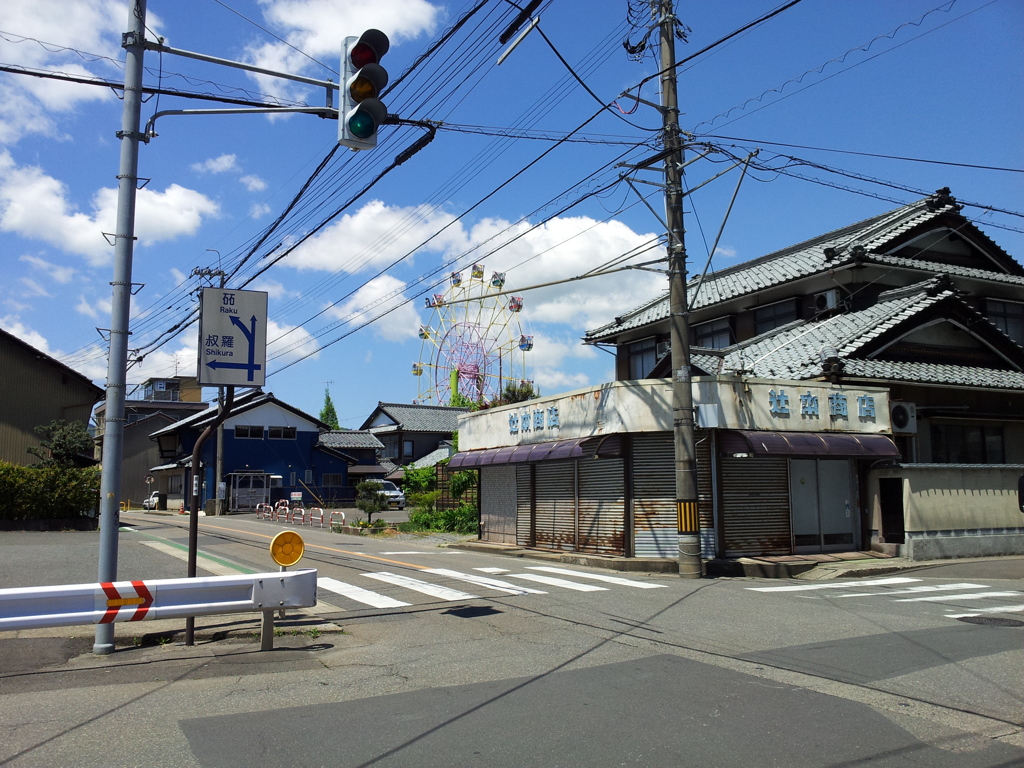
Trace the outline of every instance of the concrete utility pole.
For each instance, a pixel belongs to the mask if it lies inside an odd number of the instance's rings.
[[[140,130],[146,0],[135,0],[130,9],[127,32],[123,35],[123,46],[126,51],[122,128],[116,135],[121,140],[118,179],[118,200],[114,238],[114,278],[112,284],[112,307],[106,392],[100,504],[100,543],[98,569],[98,582],[112,582],[117,580],[117,557],[123,444],[125,423],[125,403],[136,196]],[[101,655],[110,654],[114,648],[114,623],[96,625],[93,653]]]
[[[666,192],[666,220],[668,228],[669,292],[671,320],[671,363],[673,387],[673,423],[679,574],[682,578],[702,578],[702,568],[697,501],[694,422],[690,369],[688,306],[686,288],[686,255],[684,242],[682,174],[683,150],[678,121],[674,41],[676,22],[672,0],[659,0],[660,54],[663,127],[664,132]]]

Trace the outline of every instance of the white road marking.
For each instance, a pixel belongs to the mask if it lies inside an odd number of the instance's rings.
[[[368,590],[327,577],[321,577],[317,579],[318,587],[373,607],[380,608],[405,607],[411,604],[404,602]]]
[[[429,551],[418,550],[414,551],[388,551],[382,552],[379,554],[388,555],[417,555],[458,554],[466,554],[463,552],[458,550],[444,551],[445,552],[437,551]]]
[[[525,587],[521,587],[507,582],[479,575],[463,573],[447,569],[436,569],[426,569],[425,572],[465,581],[481,586],[515,595],[534,594],[548,594],[543,591]]]
[[[745,588],[752,591],[767,592],[788,592],[833,589],[845,589],[863,586],[871,586],[889,584],[900,584],[918,582],[922,579],[899,577],[871,579],[858,581],[831,583],[818,583],[802,585],[791,585],[775,587]]]
[[[668,585],[644,583],[618,577],[599,574],[585,573],[562,568],[541,566],[528,566],[528,570],[534,570],[557,574],[565,575],[594,580],[631,587],[644,589],[665,588]]]
[[[978,609],[971,613],[955,614],[946,614],[946,618],[954,618],[975,617],[982,614],[993,613],[1011,613],[1024,612],[1024,604],[1020,605],[1012,605]]]
[[[196,567],[218,576],[234,576],[247,573],[248,571],[229,566],[210,559],[201,552],[197,552]],[[188,552],[163,542],[153,541],[143,541],[142,544],[156,550],[180,560],[188,562]]]
[[[607,591],[607,588],[588,584],[580,584],[562,579],[536,574],[509,574],[509,578],[522,579],[561,587],[577,591]]]
[[[997,592],[986,592],[969,595],[946,595],[912,598],[901,598],[894,601],[898,602],[936,602],[986,599],[996,597],[1015,597],[1024,595],[1024,592],[1016,591],[999,591]]]
[[[507,573],[511,572],[507,569],[493,567],[480,567],[472,569],[483,573],[496,574],[501,574]]]
[[[984,585],[965,583],[957,583],[959,584],[937,585],[926,585],[885,591],[865,592],[854,592],[834,596],[840,598],[845,597],[868,596],[880,595],[885,596],[891,595],[946,591],[977,589],[986,589],[990,587]]]
[[[411,578],[403,575],[386,572],[364,573],[363,576],[399,586],[447,601],[458,601],[478,598],[478,596]]]

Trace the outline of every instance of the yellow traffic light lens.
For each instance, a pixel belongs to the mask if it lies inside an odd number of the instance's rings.
[[[349,92],[352,98],[356,102],[361,102],[368,98],[376,98],[378,95],[378,91],[373,82],[367,78],[362,76],[356,78],[349,84]]]

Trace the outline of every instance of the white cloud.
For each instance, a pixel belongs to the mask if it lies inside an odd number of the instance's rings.
[[[96,308],[88,301],[84,295],[80,295],[79,300],[74,309],[80,314],[82,314],[95,320],[99,318],[99,313]]]
[[[206,173],[217,174],[226,172],[237,168],[236,155],[232,154],[224,154],[215,158],[211,158],[201,162],[192,164],[189,168],[198,173]]]
[[[376,0],[371,3],[340,3],[335,0],[260,0],[264,17],[270,25],[287,43],[275,42],[249,47],[246,53],[248,62],[270,70],[298,73],[312,68],[313,62],[290,47],[294,46],[312,57],[330,61],[332,67],[336,65],[340,50],[340,42],[344,37],[369,28],[386,30],[393,45],[403,40],[411,40],[422,34],[432,34],[444,15],[444,7],[421,0]],[[263,91],[294,99],[299,92],[295,86],[275,78],[254,76]]]
[[[354,294],[350,300],[328,312],[331,317],[347,320],[346,325],[339,329],[339,333],[355,328],[391,309],[390,313],[373,322],[370,328],[377,338],[392,341],[402,341],[416,338],[420,323],[420,319],[414,306],[406,301],[404,293],[405,283],[389,275],[384,275],[369,282]]]
[[[294,268],[354,273],[364,269],[381,267],[403,257],[417,248],[443,226],[453,221],[454,217],[440,209],[424,205],[415,207],[390,207],[378,200],[368,202],[354,214],[346,214],[295,250],[283,263]],[[466,241],[460,225],[455,225],[423,247],[424,251],[439,251],[451,248],[461,248]]]
[[[279,281],[264,279],[266,280],[257,281],[248,286],[246,290],[261,291],[268,293],[269,297],[274,300],[291,299],[297,298],[301,296],[301,292],[288,289]]]
[[[268,360],[268,368],[272,369],[307,356],[314,358],[319,357],[319,344],[308,331],[301,327],[278,323],[272,320],[268,320],[267,329],[268,346],[267,350]]]
[[[715,248],[714,258],[719,258],[734,259],[737,257],[738,253],[734,247],[720,245]]]
[[[262,191],[268,187],[267,182],[258,176],[254,175],[247,175],[239,177],[239,181],[251,192]]]
[[[0,155],[0,230],[16,233],[25,238],[43,240],[68,252],[85,256],[91,266],[104,266],[112,260],[113,249],[101,234],[115,231],[117,189],[101,188],[93,197],[91,214],[76,211],[67,198],[68,192],[63,183],[45,173],[37,166],[16,166],[9,153],[2,151]],[[136,207],[136,234],[141,244],[147,245],[195,233],[204,218],[219,215],[219,205],[200,193],[172,183],[162,192],[144,188],[138,191]]]
[[[31,264],[36,268],[45,272],[50,279],[60,284],[67,284],[75,277],[76,271],[74,268],[57,265],[35,256],[23,255],[19,260]]]
[[[252,219],[259,219],[271,212],[270,206],[264,203],[258,203],[251,206],[249,214]]]
[[[21,277],[20,282],[24,287],[21,292],[22,296],[27,298],[38,297],[52,297],[52,295],[36,281],[28,277]]]

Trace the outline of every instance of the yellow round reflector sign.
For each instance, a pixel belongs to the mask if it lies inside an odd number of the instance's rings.
[[[304,543],[300,535],[293,531],[283,531],[275,536],[270,545],[270,550],[272,558],[278,565],[288,567],[298,563],[304,552]]]

